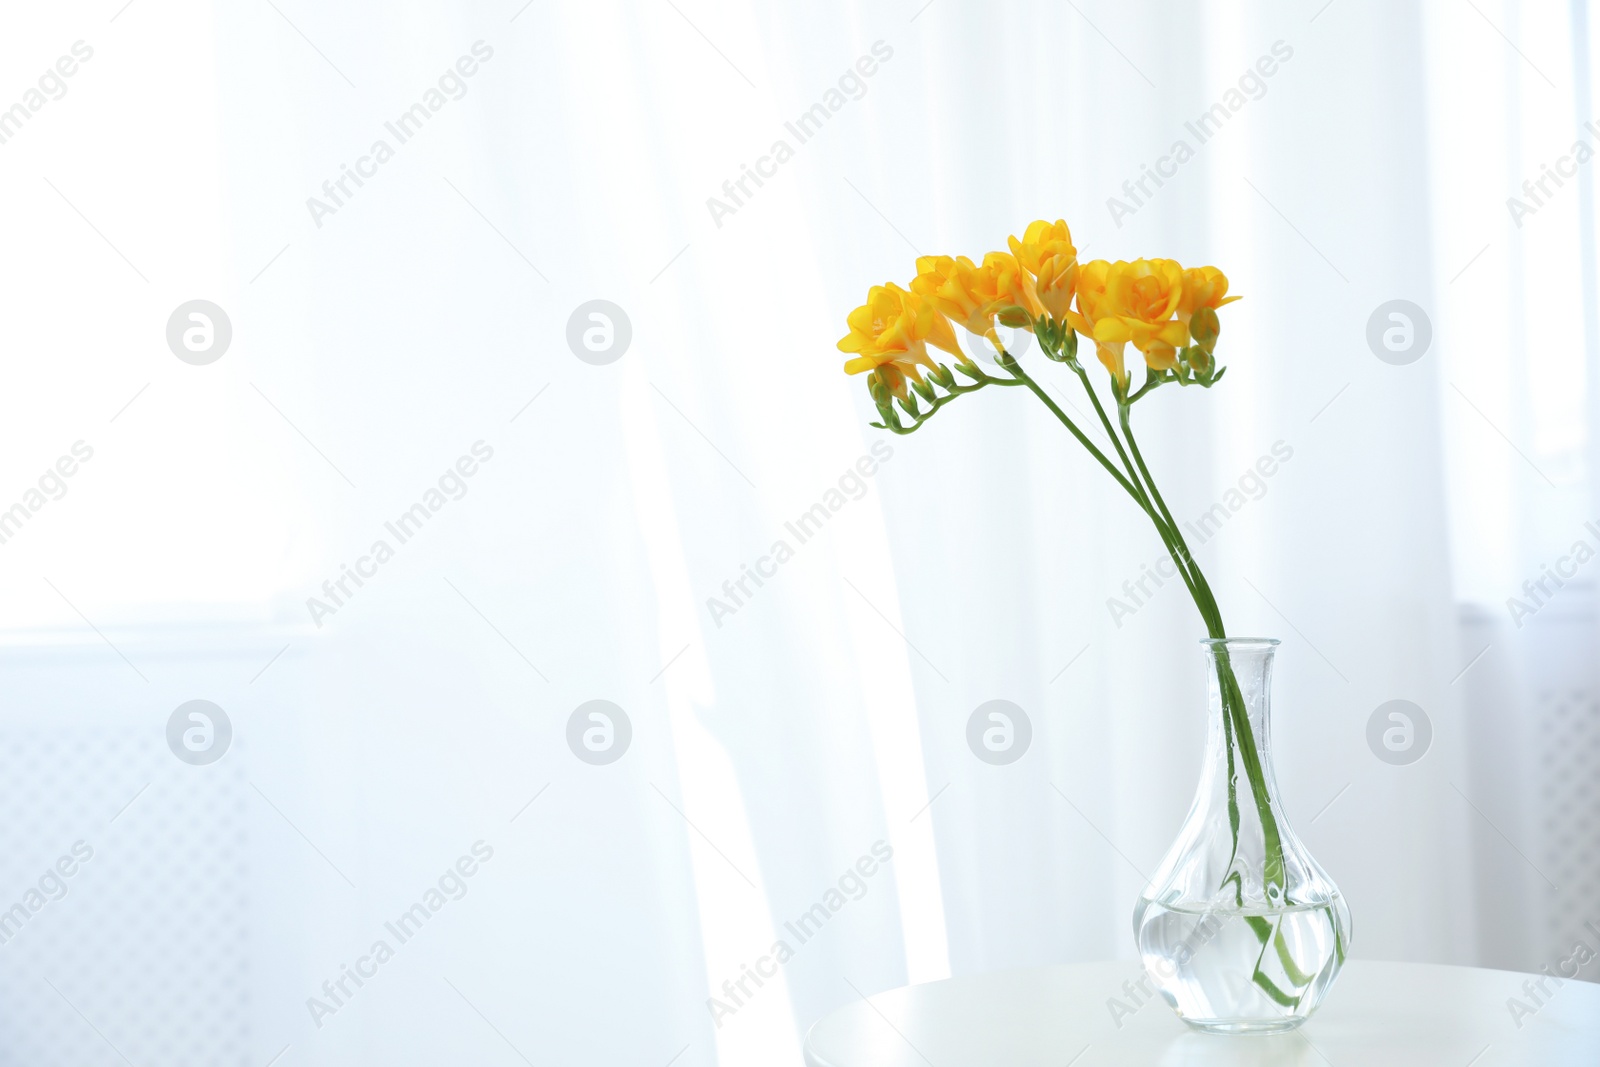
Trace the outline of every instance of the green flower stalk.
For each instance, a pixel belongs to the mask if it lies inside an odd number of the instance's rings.
[[[1213,640],[1228,637],[1215,596],[1159,491],[1132,430],[1131,415],[1135,401],[1166,382],[1209,386],[1221,377],[1220,371],[1205,381],[1193,375],[1195,356],[1186,350],[1179,353],[1179,371],[1151,372],[1137,394],[1129,395],[1113,380],[1118,419],[1114,426],[1085,369],[1076,358],[1075,334],[1060,337],[1047,323],[1035,323],[1035,333],[1047,357],[1067,365],[1079,379],[1116,454],[1115,462],[1089,439],[1007,351],[1002,350],[996,362],[1014,379],[1034,393],[1115,479],[1151,521],[1180,574]],[[1224,649],[1217,650],[1224,709],[1224,726],[1231,761],[1237,751],[1267,842],[1263,881],[1270,897],[1281,897],[1284,885],[1283,856],[1275,815],[1271,810],[1264,773],[1243,698]],[[1239,822],[1236,775],[1230,774],[1228,785],[1231,828],[1237,848]]]
[[[1172,260],[1079,263],[1065,222],[1030,224],[1022,238],[1010,238],[1011,253],[991,252],[978,265],[965,257],[922,257],[908,290],[892,283],[872,288],[867,303],[849,315],[850,332],[837,346],[851,355],[845,371],[868,374],[868,389],[881,420],[872,424],[898,434],[911,434],[958,397],[990,387],[1024,387],[1040,400],[1150,520],[1189,592],[1211,640],[1228,636],[1216,597],[1159,490],[1133,431],[1132,412],[1139,400],[1165,385],[1212,387],[1224,377],[1214,354],[1221,330],[1217,309],[1231,302],[1226,277],[1213,266],[1186,270]],[[1227,803],[1233,850],[1217,893],[1232,887],[1235,906],[1245,910],[1245,876],[1240,851],[1241,777],[1263,830],[1261,885],[1271,908],[1288,906],[1284,845],[1248,708],[1225,645],[1214,645],[1227,761]],[[1046,358],[1065,366],[1079,379],[1111,448],[1110,455],[1093,441],[1002,344],[996,327],[1031,330]],[[1114,419],[1078,356],[1079,336],[1086,337],[1109,376]],[[955,341],[955,326],[993,343],[999,374],[980,368]],[[1145,373],[1136,390],[1123,360],[1129,344],[1144,357]],[[1265,956],[1270,942],[1281,942],[1281,933],[1263,918],[1250,917]],[[1273,1000],[1288,1002],[1257,962],[1254,980]],[[954,369],[932,356],[930,346],[953,356]],[[1278,943],[1277,956],[1288,959],[1284,944]]]

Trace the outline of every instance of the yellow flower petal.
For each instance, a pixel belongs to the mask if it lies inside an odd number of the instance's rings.
[[[1092,333],[1093,339],[1099,342],[1126,343],[1134,338],[1134,334],[1128,323],[1120,318],[1106,318],[1098,321],[1094,326]]]

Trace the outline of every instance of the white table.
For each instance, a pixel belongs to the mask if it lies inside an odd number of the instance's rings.
[[[1600,1067],[1600,984],[1569,980],[1558,989],[1549,981],[1544,1005],[1518,1027],[1506,1003],[1513,996],[1532,1006],[1522,984],[1538,976],[1484,969],[1351,960],[1316,1015],[1297,1032],[1263,1037],[1221,1037],[1193,1032],[1160,999],[1148,1000],[1118,1026],[1107,1003],[1114,996],[1131,1006],[1122,984],[1142,974],[1136,962],[1096,963],[994,973],[890,990],[835,1011],[812,1027],[804,1046],[807,1067],[1100,1067],[1104,1065],[1190,1065],[1342,1067]]]

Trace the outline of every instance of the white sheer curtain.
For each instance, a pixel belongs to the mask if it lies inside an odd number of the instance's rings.
[[[1600,859],[1593,850],[1600,828],[1585,766],[1600,738],[1600,709],[1596,706],[1594,573],[1583,564],[1595,553],[1597,381],[1594,149],[1599,141],[1592,69],[1593,17],[1586,2],[1546,6],[1504,2],[1473,11],[1429,10],[1429,57],[1433,86],[1431,153],[1439,179],[1433,207],[1450,499],[1452,572],[1463,609],[1464,654],[1482,658],[1469,676],[1463,730],[1473,741],[1472,779],[1486,815],[1474,825],[1482,956],[1488,962],[1531,969],[1565,958],[1600,904]]]
[[[30,71],[81,37],[97,50],[70,90],[3,148],[0,184],[11,195],[5,484],[26,487],[72,441],[98,433],[87,479],[0,550],[13,694],[5,729],[43,753],[119,730],[146,763],[119,762],[99,812],[70,773],[48,778],[108,842],[99,881],[53,908],[67,943],[101,937],[124,899],[182,900],[182,886],[249,886],[228,971],[250,994],[227,1033],[257,1063],[289,1045],[301,1063],[562,1060],[609,1063],[795,1063],[805,1026],[858,994],[959,973],[1132,955],[1130,906],[1179,826],[1198,772],[1204,708],[1197,613],[1171,582],[1119,616],[1160,542],[1046,410],[1018,389],[962,399],[909,439],[868,428],[872,407],[832,346],[869,285],[910,276],[918,253],[983,254],[1036,218],[1068,217],[1085,257],[1166,256],[1224,267],[1243,299],[1225,315],[1226,380],[1213,391],[1165,389],[1139,405],[1141,440],[1177,516],[1229,515],[1198,551],[1234,633],[1282,637],[1275,728],[1279,775],[1292,823],[1351,899],[1357,956],[1537,967],[1584,901],[1546,896],[1538,679],[1593,659],[1582,635],[1535,661],[1501,603],[1576,536],[1591,502],[1595,335],[1592,164],[1517,229],[1503,202],[1591,114],[1585,5],[1063,5],[994,10],[956,0],[788,9],[729,1],[368,6],[134,4],[120,11],[15,13],[3,54]],[[163,1047],[146,1020],[185,1001],[216,968],[109,992],[44,953],[13,962],[7,1032],[86,1062],[109,1054],[62,998],[132,1056]],[[200,696],[228,708],[238,737],[203,803],[242,814],[225,837],[248,873],[182,843],[195,777],[160,741],[173,706]],[[307,1004],[478,840],[495,849],[466,894],[320,1020]],[[306,608],[479,441],[493,457],[319,627]],[[161,332],[172,307],[201,296],[228,309],[233,348],[208,368],[173,360]],[[1423,761],[1395,768],[1367,750],[1367,718],[1391,698],[1425,708],[1434,739]],[[966,747],[968,716],[991,698],[1024,708],[1034,741],[1018,763],[986,765]],[[1432,350],[1405,367],[1379,361],[1365,340],[1374,308],[1402,298],[1432,317]],[[617,762],[592,767],[568,749],[568,717],[594,698],[625,708],[633,741]],[[625,309],[633,341],[619,361],[594,367],[568,349],[568,318],[594,298]],[[72,829],[12,818],[8,869],[20,885]],[[387,127],[437,87],[441,106],[402,144]],[[327,192],[382,139],[394,150],[364,182]],[[836,891],[844,902],[819,930],[789,928]],[[1062,402],[1088,411],[1070,376],[1038,368]],[[803,539],[791,527],[820,502],[831,517]],[[802,139],[791,127],[820,102],[830,115]],[[126,953],[160,959],[151,933]]]

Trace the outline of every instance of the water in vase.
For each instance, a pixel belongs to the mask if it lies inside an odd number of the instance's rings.
[[[1166,908],[1153,903],[1145,909],[1139,935],[1142,961],[1168,1003],[1185,1019],[1209,1029],[1269,1031],[1293,1027],[1318,1003],[1342,961],[1341,931],[1350,925],[1341,897],[1330,903],[1277,909],[1215,910]]]

